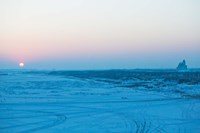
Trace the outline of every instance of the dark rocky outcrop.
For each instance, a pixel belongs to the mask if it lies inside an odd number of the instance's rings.
[[[187,68],[186,61],[184,59],[182,62],[181,61],[177,67],[177,70],[187,70]]]

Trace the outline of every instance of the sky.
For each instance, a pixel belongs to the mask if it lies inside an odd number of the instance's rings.
[[[200,0],[0,0],[0,69],[4,69],[19,68],[18,64],[23,61],[27,69],[92,69],[123,69],[146,68],[174,68],[185,58],[189,68],[200,68]]]

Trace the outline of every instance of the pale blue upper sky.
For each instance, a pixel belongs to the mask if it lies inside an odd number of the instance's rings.
[[[0,68],[18,68],[18,62],[25,62],[26,68],[63,69],[99,69],[122,68],[175,68],[179,61],[186,59],[189,67],[200,67],[200,0],[0,0]]]

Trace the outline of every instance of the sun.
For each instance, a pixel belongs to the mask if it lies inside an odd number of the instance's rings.
[[[22,62],[20,62],[19,64],[19,68],[20,66],[21,68],[25,66],[26,65]]]

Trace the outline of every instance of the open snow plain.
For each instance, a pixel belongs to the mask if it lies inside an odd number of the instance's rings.
[[[151,71],[121,70],[99,71],[51,71],[17,70],[0,70],[0,133],[75,133],[200,133],[200,72],[186,72],[164,71]]]

